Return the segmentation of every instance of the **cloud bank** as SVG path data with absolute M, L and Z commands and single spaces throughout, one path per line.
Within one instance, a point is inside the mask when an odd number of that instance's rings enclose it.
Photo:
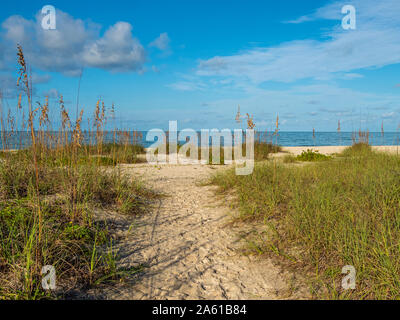
M 303 16 L 292 21 L 292 23 L 303 23 L 318 19 L 338 20 L 337 26 L 325 34 L 323 40 L 308 40 L 290 41 L 274 47 L 261 47 L 248 50 L 229 56 L 218 56 L 198 62 L 197 75 L 202 76 L 233 77 L 237 79 L 247 80 L 257 84 L 269 81 L 275 81 L 288 83 L 303 79 L 325 79 L 335 77 L 338 73 L 342 78 L 344 73 L 367 68 L 376 68 L 400 62 L 400 5 L 400 1 L 396 0 L 375 1 L 369 0 L 342 2 L 336 2 L 319 9 L 309 16 Z M 353 4 L 357 11 L 357 30 L 342 30 L 340 20 L 345 15 L 341 15 L 341 7 L 346 4 Z
M 113 72 L 140 72 L 146 60 L 146 52 L 140 42 L 132 34 L 132 25 L 126 22 L 118 22 L 108 28 L 101 37 L 100 33 L 101 27 L 96 24 L 76 19 L 62 11 L 56 10 L 57 30 L 44 30 L 41 26 L 42 16 L 39 12 L 34 20 L 28 20 L 21 16 L 11 16 L 1 24 L 0 41 L 0 69 L 5 69 L 9 66 L 15 64 L 15 48 L 18 43 L 22 45 L 27 58 L 33 66 L 44 71 L 57 72 L 73 76 L 79 75 L 83 68 L 97 68 Z

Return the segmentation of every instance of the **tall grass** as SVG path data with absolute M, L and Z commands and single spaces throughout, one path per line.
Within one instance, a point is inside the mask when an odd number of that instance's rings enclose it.
M 347 149 L 341 156 L 328 161 L 318 162 L 305 166 L 299 166 L 288 164 L 263 163 L 256 166 L 253 174 L 249 176 L 236 176 L 233 171 L 218 174 L 211 181 L 219 186 L 221 192 L 235 190 L 240 211 L 239 219 L 263 226 L 265 231 L 254 240 L 250 235 L 247 239 L 259 253 L 267 255 L 305 275 L 314 297 L 333 299 L 351 298 L 364 299 L 400 299 L 400 293 L 400 160 L 399 156 L 373 152 L 366 144 L 359 144 Z M 353 265 L 356 270 L 356 289 L 346 291 L 341 286 L 341 281 L 344 276 L 341 272 L 344 265 Z
M 93 141 L 85 141 L 85 134 L 82 130 L 84 110 L 78 113 L 73 123 L 61 95 L 59 100 L 60 122 L 59 130 L 54 131 L 52 122 L 49 117 L 50 107 L 49 100 L 46 96 L 44 103 L 37 102 L 34 107 L 32 96 L 32 81 L 28 72 L 29 68 L 23 53 L 22 47 L 18 46 L 18 59 L 19 69 L 18 84 L 21 89 L 17 109 L 14 114 L 9 110 L 6 118 L 1 114 L 1 134 L 3 149 L 0 159 L 0 299 L 32 299 L 66 297 L 77 290 L 84 289 L 105 279 L 110 280 L 119 278 L 120 273 L 116 266 L 117 252 L 115 251 L 111 234 L 106 224 L 98 219 L 94 213 L 98 210 L 105 210 L 125 214 L 137 215 L 146 212 L 154 193 L 146 189 L 138 182 L 122 175 L 117 165 L 121 163 L 133 163 L 139 161 L 138 155 L 145 150 L 134 142 L 138 135 L 115 129 L 113 133 L 114 139 L 113 143 L 104 144 L 105 126 L 107 119 L 105 104 L 102 100 L 97 101 L 92 123 L 87 119 L 92 128 L 87 134 Z M 57 289 L 49 292 L 42 287 L 42 266 L 51 265 L 55 267 L 57 279 Z M 22 135 L 25 131 L 29 136 L 28 147 L 22 149 L 22 141 L 17 151 L 9 151 L 13 135 Z M 134 267 L 132 272 L 138 271 Z

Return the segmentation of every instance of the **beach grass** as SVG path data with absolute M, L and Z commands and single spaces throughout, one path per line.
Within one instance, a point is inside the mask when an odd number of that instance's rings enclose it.
M 319 161 L 325 161 L 331 159 L 332 159 L 332 157 L 319 153 L 319 151 L 318 150 L 314 151 L 310 149 L 304 151 L 299 155 L 295 158 L 298 161 L 312 162 Z
M 259 230 L 256 235 L 248 235 L 245 239 L 251 253 L 274 258 L 278 262 L 303 275 L 306 280 L 303 284 L 308 288 L 313 297 L 325 299 L 400 299 L 400 293 L 400 165 L 399 156 L 375 152 L 366 144 L 360 143 L 346 149 L 340 156 L 324 161 L 317 161 L 305 166 L 292 165 L 292 161 L 275 161 L 256 165 L 253 174 L 248 176 L 236 176 L 233 170 L 217 174 L 211 182 L 219 186 L 219 192 L 224 193 L 234 191 L 236 195 L 235 204 L 241 212 L 235 219 Z M 356 273 L 355 290 L 344 290 L 341 283 L 343 277 L 342 268 L 347 265 L 354 266 Z
M 118 165 L 126 163 L 136 163 L 141 161 L 138 155 L 144 153 L 144 148 L 135 143 L 136 133 L 114 130 L 114 140 L 110 143 L 103 143 L 107 118 L 105 105 L 101 100 L 97 101 L 94 115 L 89 119 L 93 141 L 84 143 L 81 127 L 83 110 L 78 113 L 75 121 L 71 120 L 61 95 L 59 102 L 60 128 L 56 131 L 52 129 L 58 120 L 49 118 L 49 101 L 46 96 L 44 103 L 36 102 L 39 107 L 33 106 L 31 82 L 22 48 L 18 46 L 18 61 L 20 69 L 18 83 L 22 91 L 15 114 L 1 115 L 1 134 L 3 149 L 0 156 L 0 299 L 45 299 L 74 298 L 86 290 L 103 282 L 116 281 L 141 270 L 140 264 L 124 271 L 117 266 L 118 252 L 115 248 L 116 241 L 105 219 L 101 218 L 97 213 L 129 215 L 133 217 L 146 213 L 158 194 L 144 187 L 138 180 L 124 175 Z M 13 150 L 9 143 L 12 135 L 18 136 L 19 132 L 29 132 L 29 147 Z M 45 287 L 42 281 L 46 275 L 45 266 L 52 266 L 55 271 L 56 287 Z
M 277 153 L 282 151 L 281 147 L 270 142 L 258 141 L 254 141 L 254 161 L 262 161 L 270 159 L 271 154 Z M 212 155 L 210 151 L 208 164 L 213 164 L 222 165 L 226 164 L 225 159 L 224 149 L 225 148 L 221 147 L 220 152 L 220 158 L 219 162 L 213 162 Z M 247 158 L 246 151 L 246 144 L 242 144 L 242 158 Z M 234 151 L 232 147 L 232 159 L 235 160 Z
M 270 159 L 271 154 L 277 153 L 282 151 L 281 147 L 271 142 L 255 141 L 254 144 L 254 161 L 262 161 Z M 228 164 L 225 160 L 225 152 L 228 147 L 220 146 L 219 149 L 219 158 L 213 160 L 212 147 L 210 146 L 208 151 L 208 159 L 206 164 L 211 165 L 224 165 Z M 202 149 L 198 148 L 196 153 L 197 157 L 197 160 L 202 160 Z M 242 144 L 242 158 L 246 158 L 246 144 Z M 163 147 L 167 154 L 169 154 L 170 145 L 167 142 Z M 231 147 L 231 159 L 235 160 L 235 147 Z M 192 150 L 186 150 L 185 156 L 189 158 L 191 155 Z M 183 146 L 183 144 L 177 144 L 177 152 L 179 152 Z M 157 155 L 159 152 L 159 148 L 156 148 L 154 152 Z

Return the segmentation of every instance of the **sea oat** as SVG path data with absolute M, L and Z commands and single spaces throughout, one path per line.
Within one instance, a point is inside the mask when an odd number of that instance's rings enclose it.
M 240 108 L 240 104 L 238 107 L 238 111 L 235 118 L 235 121 L 240 124 L 241 122 L 241 117 Z
M 246 117 L 247 115 L 247 128 L 250 129 L 254 129 L 256 126 L 253 121 L 253 114 L 250 118 L 250 116 L 247 112 Z

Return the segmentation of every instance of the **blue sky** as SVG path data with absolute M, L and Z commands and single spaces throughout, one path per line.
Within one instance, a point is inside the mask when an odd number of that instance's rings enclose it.
M 0 86 L 8 106 L 15 106 L 15 79 L 16 75 L 15 44 L 21 43 L 34 73 L 35 99 L 42 101 L 45 94 L 50 97 L 52 113 L 56 114 L 58 96 L 62 94 L 70 110 L 74 113 L 80 71 L 83 70 L 80 100 L 80 107 L 85 109 L 85 117 L 91 116 L 97 99 L 102 97 L 108 107 L 114 102 L 118 111 L 115 123 L 118 127 L 142 130 L 154 128 L 167 128 L 169 120 L 178 120 L 178 128 L 233 128 L 238 126 L 234 120 L 239 104 L 243 114 L 251 113 L 259 130 L 272 130 L 278 114 L 282 131 L 335 131 L 339 119 L 344 132 L 361 128 L 379 131 L 383 120 L 386 131 L 395 131 L 400 122 L 400 0 L 318 1 L 263 1 L 207 0 L 157 1 L 28 1 L 23 0 L 16 3 L 4 2 L 0 14 Z M 49 3 L 57 9 L 57 30 L 43 30 L 41 26 L 41 8 Z M 356 8 L 357 30 L 343 30 L 341 8 L 349 3 Z

